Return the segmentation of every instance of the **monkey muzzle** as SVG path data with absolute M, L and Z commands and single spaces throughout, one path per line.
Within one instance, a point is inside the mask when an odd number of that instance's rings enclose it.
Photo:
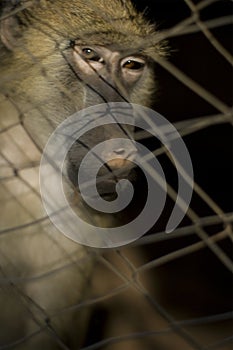
M 131 137 L 132 133 L 132 127 L 125 126 L 123 127 L 116 124 L 102 128 L 101 127 L 88 133 L 73 144 L 68 154 L 67 165 L 67 174 L 75 189 L 79 191 L 80 184 L 79 180 L 81 177 L 81 185 L 89 187 L 95 186 L 100 196 L 107 200 L 112 200 L 116 198 L 116 186 L 120 181 L 122 186 L 121 190 L 127 190 L 127 183 L 134 184 L 137 180 L 137 174 L 134 163 L 133 161 L 137 153 L 134 141 Z M 96 152 L 95 145 L 101 144 L 102 142 L 104 145 L 99 152 Z M 130 140 L 126 149 L 124 139 Z M 127 182 L 122 182 L 123 178 L 129 181 Z M 80 171 L 82 176 L 80 177 Z

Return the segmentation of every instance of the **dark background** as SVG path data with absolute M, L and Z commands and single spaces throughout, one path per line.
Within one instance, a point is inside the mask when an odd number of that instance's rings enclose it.
M 156 273 L 160 276 L 162 295 L 161 301 L 167 309 L 176 305 L 179 310 L 190 316 L 197 316 L 217 313 L 232 310 L 232 275 L 208 248 L 201 251 L 158 268 Z M 216 125 L 211 125 L 183 138 L 190 153 L 194 170 L 194 181 L 226 212 L 232 212 L 233 182 L 232 162 L 233 158 L 232 135 L 232 125 L 225 123 Z M 233 82 L 232 77 L 232 67 L 213 47 L 209 41 L 200 31 L 194 34 L 179 36 L 169 39 L 170 54 L 169 61 L 219 99 L 230 107 L 232 103 Z M 175 122 L 219 114 L 218 111 L 158 65 L 156 71 L 159 84 L 159 89 L 154 108 L 171 122 Z M 170 28 L 191 15 L 191 12 L 182 0 L 156 0 L 154 1 L 134 1 L 140 10 L 145 10 L 148 18 L 156 23 L 160 30 Z M 146 253 L 149 261 L 199 240 L 194 234 L 187 239 L 172 240 L 154 244 L 146 247 Z M 206 20 L 232 15 L 232 2 L 223 0 L 216 2 L 201 12 L 201 19 Z M 210 30 L 223 46 L 232 53 L 232 27 L 228 25 Z M 190 207 L 201 217 L 216 214 L 194 193 Z M 226 239 L 218 244 L 230 257 L 232 253 L 230 240 Z M 164 229 L 167 221 L 165 213 L 151 232 L 155 232 Z M 173 172 L 169 173 L 169 164 L 165 165 L 167 181 L 174 186 L 176 177 Z M 221 224 L 206 229 L 209 235 L 222 230 Z M 188 224 L 187 217 L 182 224 Z M 172 292 L 175 288 L 177 293 Z
M 196 182 L 203 187 L 210 196 L 221 206 L 224 211 L 232 211 L 232 127 L 228 123 L 209 127 L 186 137 L 185 142 L 189 149 L 193 163 Z M 190 35 L 179 36 L 168 40 L 171 54 L 169 59 L 177 67 L 230 107 L 232 103 L 232 69 L 230 65 L 212 46 L 202 33 L 198 32 Z M 157 66 L 157 73 L 159 84 L 158 96 L 154 108 L 171 122 L 216 114 L 219 112 L 173 77 L 162 68 Z M 135 4 L 140 10 L 144 10 L 148 18 L 156 24 L 160 30 L 169 28 L 190 16 L 191 12 L 183 0 L 168 0 L 138 1 L 134 0 Z M 228 16 L 232 14 L 232 2 L 223 0 L 213 4 L 201 12 L 201 19 L 206 20 L 223 16 Z M 224 47 L 232 53 L 232 29 L 229 25 L 217 28 L 211 31 Z M 195 3 L 201 2 L 196 0 Z

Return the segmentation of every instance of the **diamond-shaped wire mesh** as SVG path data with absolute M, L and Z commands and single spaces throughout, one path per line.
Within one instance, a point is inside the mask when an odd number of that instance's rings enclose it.
M 0 141 L 0 174 L 1 178 L 0 197 L 1 204 L 0 259 L 0 349 L 40 349 L 51 350 L 55 349 L 110 350 L 230 349 L 232 344 L 232 226 L 232 127 L 233 123 L 231 107 L 232 91 L 232 34 L 230 25 L 232 20 L 232 1 L 202 0 L 156 1 L 146 2 L 134 1 L 141 11 L 148 5 L 145 15 L 152 21 L 156 20 L 159 29 L 158 40 L 165 40 L 169 53 L 168 57 L 156 56 L 156 78 L 158 86 L 153 107 L 158 112 L 165 116 L 177 129 L 185 141 L 193 163 L 194 173 L 194 192 L 190 207 L 181 225 L 168 235 L 164 231 L 173 201 L 167 203 L 168 207 L 158 222 L 145 236 L 131 244 L 120 248 L 101 251 L 78 245 L 57 232 L 44 213 L 40 196 L 38 177 L 41 150 L 35 141 L 24 127 L 24 115 L 31 112 L 16 104 L 14 93 L 10 95 L 4 91 L 4 84 L 0 83 L 1 94 Z M 168 196 L 177 190 L 176 176 L 166 155 L 164 148 L 138 129 L 137 139 L 146 144 L 161 161 L 169 185 Z M 62 75 L 62 67 L 52 67 L 51 72 L 53 84 L 57 83 L 57 89 L 63 89 L 64 77 L 55 76 L 54 68 Z M 8 16 L 14 15 L 16 11 L 22 11 L 36 1 L 24 1 L 13 8 Z M 32 64 L 37 64 L 42 75 L 43 59 L 31 56 Z M 7 79 L 13 83 L 16 77 L 8 71 Z M 73 344 L 70 340 L 78 334 L 78 342 Z M 5 5 L 2 1 L 2 19 L 7 19 L 3 9 Z M 72 290 L 71 298 L 67 300 L 67 290 Z M 38 75 L 34 88 L 39 84 L 41 75 Z M 89 5 L 94 8 L 95 1 L 88 0 Z M 40 111 L 42 105 L 33 106 Z M 23 76 L 28 71 L 18 71 Z M 124 7 L 126 1 L 119 1 Z M 110 0 L 105 6 L 111 6 Z

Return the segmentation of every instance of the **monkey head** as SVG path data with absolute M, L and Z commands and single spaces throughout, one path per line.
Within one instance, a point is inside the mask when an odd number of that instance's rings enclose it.
M 156 86 L 154 71 L 154 63 L 157 55 L 163 55 L 164 51 L 154 27 L 145 20 L 142 14 L 138 14 L 130 1 L 111 0 L 111 7 L 103 0 L 37 0 L 31 1 L 21 0 L 12 0 L 2 5 L 1 38 L 1 60 L 4 68 L 1 74 L 0 90 L 15 101 L 20 112 L 21 122 L 41 150 L 56 127 L 65 119 L 76 112 L 90 106 L 111 102 L 123 102 L 134 103 L 150 106 Z M 72 184 L 76 187 L 77 172 L 82 158 L 94 145 L 106 139 L 133 137 L 133 128 L 128 126 L 121 126 L 116 124 L 94 129 L 75 142 L 69 151 L 67 161 L 67 172 Z M 121 153 L 126 158 L 113 160 L 101 169 L 100 173 L 101 177 L 109 173 L 110 180 L 103 181 L 102 189 L 103 193 L 112 191 L 110 184 L 117 182 L 120 177 L 129 177 L 132 173 L 135 148 L 132 142 L 132 149 L 114 149 L 115 154 Z

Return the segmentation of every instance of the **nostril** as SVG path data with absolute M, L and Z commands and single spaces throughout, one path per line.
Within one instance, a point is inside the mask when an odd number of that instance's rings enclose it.
M 117 156 L 123 156 L 125 160 L 133 160 L 137 152 L 136 149 L 132 148 L 134 149 L 128 148 L 130 149 L 122 148 L 117 148 L 119 149 L 114 149 L 112 154 L 115 154 Z
M 126 152 L 124 148 L 121 148 L 114 150 L 114 154 L 115 153 L 118 155 L 122 155 Z

